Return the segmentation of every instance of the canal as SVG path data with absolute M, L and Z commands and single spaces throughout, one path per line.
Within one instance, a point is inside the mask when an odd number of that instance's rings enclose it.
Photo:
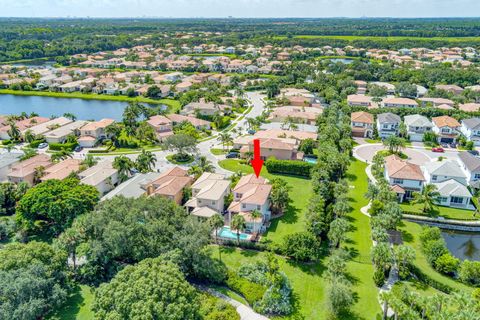
M 43 117 L 60 116 L 66 113 L 73 113 L 78 119 L 87 120 L 99 120 L 105 118 L 111 118 L 117 120 L 121 120 L 123 111 L 128 103 L 117 101 L 93 100 L 62 98 L 45 97 L 39 96 L 19 96 L 4 94 L 0 94 L 0 115 L 18 114 L 25 112 L 28 114 L 34 112 Z
M 462 260 L 466 259 L 480 261 L 480 233 L 465 232 L 455 231 L 442 230 L 442 235 L 446 242 L 448 248 L 451 253 L 456 257 Z

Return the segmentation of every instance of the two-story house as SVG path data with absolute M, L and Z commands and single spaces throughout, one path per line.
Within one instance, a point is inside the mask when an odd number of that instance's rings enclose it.
M 387 98 L 382 101 L 382 106 L 386 108 L 414 108 L 418 107 L 418 103 L 414 100 L 408 98 L 398 97 L 390 97 L 392 98 Z
M 265 224 L 271 219 L 270 202 L 270 195 L 272 188 L 265 178 L 250 174 L 245 176 L 241 177 L 239 181 L 233 190 L 233 200 L 228 208 L 229 220 L 231 223 L 233 215 L 238 214 L 242 215 L 245 219 L 246 223 L 246 233 L 259 233 L 265 231 Z M 251 213 L 255 210 L 261 212 L 261 217 L 257 218 L 252 217 Z
M 462 168 L 466 176 L 466 180 L 469 185 L 475 188 L 479 188 L 480 184 L 480 158 L 476 157 L 468 152 L 460 152 L 458 156 L 460 165 Z
M 396 192 L 400 202 L 412 199 L 414 192 L 421 192 L 425 182 L 425 178 L 420 167 L 420 166 L 406 161 L 395 155 L 391 155 L 385 158 L 385 166 L 384 175 L 386 179 L 392 187 L 392 190 Z
M 480 118 L 469 118 L 471 119 L 466 119 L 462 120 L 460 130 L 467 140 L 473 142 L 475 146 L 480 146 Z
M 379 137 L 383 139 L 393 135 L 397 135 L 398 134 L 399 126 L 401 122 L 401 118 L 397 115 L 392 113 L 383 113 L 377 115 L 377 122 L 376 124 Z
M 152 127 L 155 131 L 157 136 L 157 140 L 162 141 L 166 138 L 174 134 L 173 131 L 172 120 L 164 116 L 160 115 L 156 115 L 151 117 L 147 120 L 147 124 Z
M 185 206 L 191 210 L 191 214 L 203 218 L 209 218 L 215 214 L 222 214 L 225 209 L 225 198 L 230 191 L 230 181 L 222 174 L 205 172 L 191 185 L 192 195 L 190 200 L 185 203 Z
M 424 116 L 416 114 L 417 115 L 408 115 L 404 117 L 404 121 L 410 141 L 415 141 L 419 142 L 423 141 L 423 137 L 424 133 L 432 131 L 433 125 L 429 119 Z
M 178 204 L 182 203 L 185 188 L 190 187 L 192 183 L 193 179 L 189 176 L 187 171 L 179 167 L 174 167 L 165 172 L 154 181 L 146 186 L 147 194 L 149 196 L 157 195 L 162 196 L 171 200 Z
M 454 161 L 450 160 L 445 160 L 443 161 L 433 161 L 425 163 L 422 167 L 422 170 L 426 179 L 427 183 L 437 183 L 452 179 L 453 179 L 467 186 L 467 178 L 465 174 L 458 163 Z
M 438 143 L 456 143 L 460 130 L 461 125 L 457 120 L 449 116 L 441 116 L 439 117 L 432 117 L 432 121 L 434 125 L 432 130 L 438 135 Z
M 105 131 L 106 127 L 107 127 L 115 122 L 113 119 L 108 119 L 106 118 L 101 120 L 88 123 L 80 128 L 80 137 L 78 140 L 79 145 L 83 147 L 92 147 L 99 141 L 108 137 Z
M 356 137 L 373 138 L 373 131 L 374 119 L 373 115 L 367 112 L 360 111 L 358 112 L 353 112 L 351 115 L 351 124 L 352 136 Z

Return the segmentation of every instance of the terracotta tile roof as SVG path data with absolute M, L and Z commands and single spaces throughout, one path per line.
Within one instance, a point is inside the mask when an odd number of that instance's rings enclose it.
M 45 171 L 45 175 L 40 180 L 43 181 L 54 179 L 62 180 L 68 177 L 72 172 L 76 172 L 80 170 L 81 161 L 77 159 L 67 159 L 63 161 L 53 165 L 54 166 L 48 167 Z
M 434 117 L 433 116 L 432 121 L 438 128 L 447 127 L 451 127 L 453 128 L 460 127 L 460 123 L 455 119 L 451 117 L 447 116 L 441 116 L 439 117 Z
M 13 166 L 8 176 L 15 177 L 25 177 L 34 172 L 36 168 L 43 166 L 45 168 L 51 167 L 52 163 L 49 156 L 45 154 L 40 154 L 29 159 L 23 161 Z
M 164 116 L 160 115 L 157 115 L 150 117 L 148 121 L 146 122 L 153 126 L 157 126 L 167 124 L 171 124 L 172 122 L 173 121 Z
M 193 179 L 189 177 L 187 171 L 179 167 L 175 167 L 165 172 L 157 179 L 151 183 L 154 189 L 153 194 L 164 195 L 175 195 L 182 191 L 186 186 L 190 185 Z
M 468 103 L 464 104 L 459 104 L 459 109 L 466 112 L 476 112 L 480 110 L 480 104 L 478 103 Z
M 417 165 L 408 162 L 403 160 L 396 155 L 391 155 L 385 158 L 385 166 L 389 176 L 389 178 L 395 178 L 399 179 L 412 180 L 425 181 L 421 168 Z
M 367 112 L 361 111 L 357 112 L 353 112 L 351 115 L 351 121 L 354 122 L 365 123 L 369 124 L 373 124 L 374 123 L 374 119 L 373 115 Z
M 83 131 L 93 131 L 99 128 L 105 128 L 109 125 L 115 122 L 115 120 L 106 118 L 98 121 L 88 123 L 80 129 Z

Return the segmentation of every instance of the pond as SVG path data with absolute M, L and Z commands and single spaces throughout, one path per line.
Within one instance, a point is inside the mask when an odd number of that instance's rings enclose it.
M 456 257 L 462 260 L 466 259 L 480 261 L 480 235 L 479 233 L 442 230 L 442 235 L 446 242 L 448 248 L 451 253 Z
M 329 59 L 334 63 L 335 63 L 339 62 L 345 64 L 349 64 L 353 63 L 354 60 L 352 59 L 339 58 L 335 58 L 333 59 Z
M 117 120 L 121 120 L 123 111 L 127 104 L 127 102 L 116 101 L 94 100 L 75 99 L 65 98 L 57 98 L 37 96 L 19 96 L 4 94 L 0 94 L 0 115 L 19 114 L 23 112 L 29 113 L 34 112 L 44 117 L 57 116 L 61 116 L 65 113 L 73 113 L 78 119 L 85 120 L 99 120 L 105 118 L 111 118 Z

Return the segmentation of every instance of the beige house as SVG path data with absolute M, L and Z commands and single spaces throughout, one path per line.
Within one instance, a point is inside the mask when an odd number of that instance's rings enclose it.
M 270 205 L 270 195 L 272 188 L 265 178 L 250 174 L 241 178 L 233 190 L 233 201 L 228 208 L 229 217 L 229 221 L 232 221 L 232 215 L 239 214 L 245 218 L 246 224 L 246 233 L 260 233 L 266 230 L 264 224 L 270 221 L 271 216 Z M 254 219 L 250 214 L 255 210 L 261 212 L 261 217 Z
M 36 125 L 29 128 L 29 129 L 22 131 L 22 135 L 23 133 L 24 135 L 27 130 L 30 130 L 33 135 L 42 135 L 48 132 L 56 129 L 62 126 L 63 126 L 68 124 L 74 121 L 64 117 L 59 117 L 54 119 L 53 119 Z
M 81 147 L 93 147 L 98 140 L 102 139 L 107 138 L 107 134 L 105 132 L 105 128 L 114 123 L 116 121 L 112 119 L 102 119 L 102 120 L 89 123 L 80 128 L 80 137 L 78 141 Z
M 303 153 L 297 151 L 298 145 L 297 140 L 288 138 L 258 138 L 260 141 L 260 149 L 261 157 L 264 161 L 270 157 L 274 157 L 280 160 L 303 160 Z M 236 138 L 233 143 L 235 148 L 239 148 L 241 157 L 247 157 L 247 153 L 253 153 L 254 149 L 254 144 L 253 140 L 257 138 L 250 136 L 245 136 Z
M 225 198 L 230 191 L 230 181 L 222 174 L 204 172 L 191 187 L 192 191 L 192 198 L 184 205 L 193 211 L 190 212 L 197 217 L 209 218 L 215 214 L 221 214 L 224 210 L 225 202 Z
M 178 114 L 170 114 L 166 117 L 171 120 L 173 125 L 179 124 L 183 122 L 188 122 L 192 124 L 197 130 L 208 129 L 212 128 L 210 122 L 204 120 L 189 116 L 186 116 Z
M 438 117 L 432 117 L 432 121 L 434 125 L 432 129 L 434 133 L 438 134 L 438 143 L 456 143 L 456 139 L 457 139 L 460 133 L 461 129 L 461 124 L 455 119 L 451 117 L 447 116 L 442 116 Z
M 50 160 L 49 156 L 45 154 L 40 154 L 21 162 L 11 167 L 11 169 L 7 176 L 9 181 L 15 183 L 25 182 L 32 186 L 34 185 L 35 179 L 35 175 L 37 168 L 42 168 L 46 169 L 54 164 Z
M 117 185 L 118 181 L 118 173 L 117 169 L 113 168 L 111 162 L 107 160 L 101 162 L 78 174 L 81 183 L 93 186 L 100 192 L 100 196 L 110 191 Z
M 183 203 L 182 202 L 184 189 L 191 186 L 193 179 L 188 175 L 187 171 L 179 167 L 175 167 L 165 172 L 157 179 L 148 185 L 147 186 L 147 195 L 150 196 L 157 195 L 165 197 L 179 204 Z
M 383 107 L 388 108 L 414 108 L 418 107 L 418 103 L 414 100 L 407 98 L 397 97 L 393 97 L 391 98 L 387 98 L 382 101 L 382 103 Z
M 152 127 L 155 131 L 158 139 L 160 141 L 162 141 L 169 136 L 174 135 L 173 131 L 172 120 L 171 120 L 164 116 L 160 115 L 156 115 L 151 117 L 147 120 L 147 124 Z
M 79 120 L 58 128 L 49 132 L 48 132 L 44 135 L 47 143 L 61 143 L 65 142 L 65 141 L 69 135 L 73 135 L 78 136 L 80 132 L 80 128 L 87 124 L 87 121 Z
M 364 95 L 365 94 L 353 94 L 347 96 L 347 104 L 350 106 L 356 106 L 371 107 L 373 106 L 372 97 Z
M 285 130 L 279 129 L 271 129 L 267 130 L 256 131 L 255 136 L 254 134 L 255 138 L 285 138 L 294 139 L 298 142 L 302 141 L 306 139 L 311 139 L 316 140 L 317 138 L 317 134 L 312 132 L 300 131 Z
M 268 120 L 275 122 L 283 122 L 288 119 L 290 119 L 294 122 L 304 124 L 315 125 L 317 117 L 321 114 L 323 110 L 319 108 L 309 107 L 288 106 L 284 106 L 275 108 L 270 114 Z
M 45 169 L 45 175 L 40 178 L 41 182 L 53 179 L 62 180 L 68 177 L 72 173 L 79 172 L 81 164 L 81 160 L 75 159 L 67 159 L 51 166 Z

